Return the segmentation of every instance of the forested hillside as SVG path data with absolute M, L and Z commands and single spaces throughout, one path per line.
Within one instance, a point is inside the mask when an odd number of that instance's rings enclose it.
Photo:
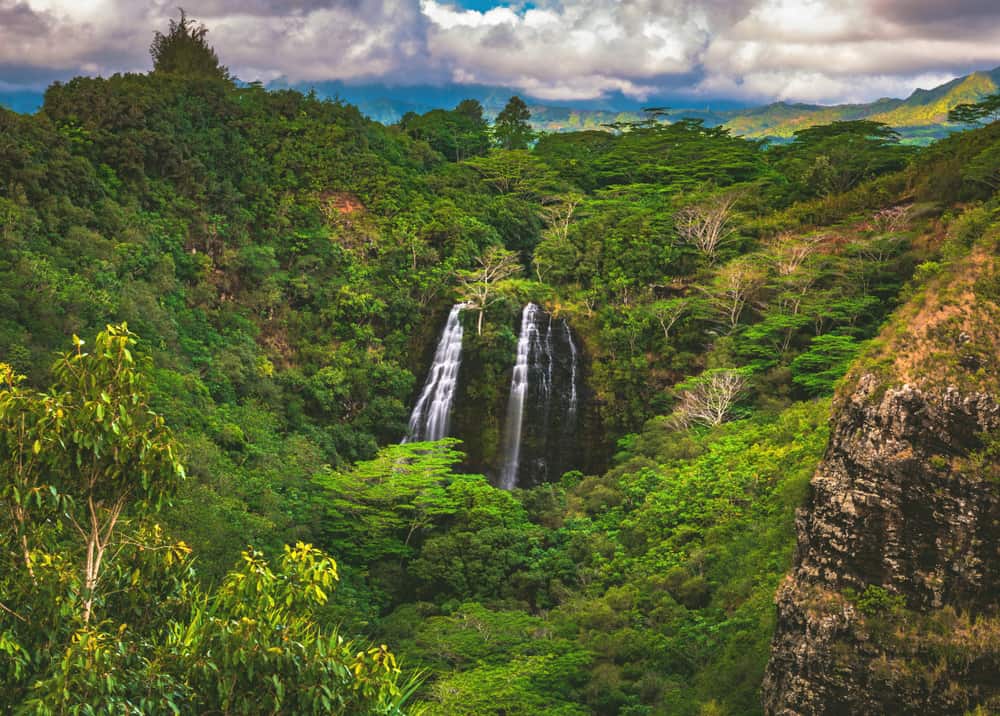
M 0 663 L 2 709 L 19 713 L 756 714 L 775 621 L 774 593 L 792 564 L 796 514 L 826 447 L 833 389 L 895 311 L 972 250 L 994 252 L 1000 167 L 1000 123 L 953 136 L 923 150 L 908 147 L 884 124 L 859 119 L 804 129 L 776 148 L 694 120 L 626 122 L 616 130 L 535 135 L 516 97 L 492 126 L 475 100 L 381 126 L 341 102 L 234 82 L 206 44 L 204 32 L 183 17 L 153 44 L 154 71 L 54 84 L 35 116 L 0 110 Z M 578 339 L 588 408 L 575 443 L 581 467 L 526 489 L 495 487 L 522 308 L 537 303 Z M 461 301 L 464 332 L 454 439 L 400 444 L 450 308 Z M 983 279 L 982 294 L 995 302 L 995 271 Z

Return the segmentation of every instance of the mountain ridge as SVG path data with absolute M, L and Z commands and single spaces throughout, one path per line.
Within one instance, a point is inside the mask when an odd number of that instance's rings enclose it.
M 866 119 L 885 123 L 899 131 L 906 143 L 924 144 L 947 135 L 960 128 L 947 122 L 947 112 L 958 104 L 974 102 L 1000 89 L 1000 66 L 991 70 L 978 70 L 929 89 L 917 88 L 906 99 L 883 97 L 868 103 L 850 103 L 830 105 L 781 101 L 755 106 L 742 106 L 734 100 L 715 98 L 703 106 L 671 106 L 665 116 L 671 120 L 687 117 L 702 119 L 707 126 L 725 126 L 740 136 L 781 141 L 789 139 L 797 130 L 832 122 Z M 537 130 L 552 132 L 597 129 L 606 124 L 644 119 L 643 106 L 682 103 L 691 99 L 667 96 L 653 98 L 644 104 L 620 95 L 568 103 L 555 103 L 506 87 L 483 85 L 422 85 L 352 84 L 341 81 L 294 83 L 280 78 L 267 84 L 268 89 L 294 89 L 305 92 L 314 91 L 322 98 L 340 100 L 355 105 L 369 118 L 387 125 L 396 123 L 408 112 L 422 113 L 439 108 L 450 109 L 463 99 L 470 98 L 480 100 L 489 116 L 498 113 L 512 93 L 525 97 L 532 115 L 532 123 Z M 25 90 L 0 92 L 0 104 L 21 113 L 33 113 L 41 107 L 44 93 Z
M 957 78 L 931 89 L 917 89 L 905 99 L 882 98 L 871 103 L 834 105 L 830 106 L 778 102 L 748 111 L 740 112 L 726 120 L 724 124 L 738 134 L 751 137 L 790 137 L 794 132 L 809 126 L 837 121 L 865 119 L 882 122 L 898 129 L 906 140 L 934 139 L 949 133 L 957 127 L 947 123 L 948 111 L 959 104 L 974 102 L 1000 89 L 1000 67 L 987 71 L 977 71 Z M 797 110 L 796 114 L 789 113 L 791 109 Z
M 918 88 L 905 98 L 880 98 L 872 102 L 829 105 L 780 101 L 758 106 L 741 106 L 732 100 L 718 99 L 708 101 L 705 107 L 687 106 L 670 107 L 666 115 L 671 120 L 687 117 L 702 119 L 707 126 L 724 126 L 741 136 L 782 141 L 788 139 L 798 130 L 829 122 L 868 119 L 885 123 L 899 131 L 905 143 L 924 144 L 957 131 L 958 125 L 947 124 L 947 112 L 958 104 L 973 102 L 1000 89 L 1000 66 L 991 70 L 978 70 L 929 89 Z M 656 97 L 642 104 L 623 96 L 556 104 L 509 88 L 485 86 L 395 87 L 380 85 L 351 85 L 341 82 L 290 85 L 278 81 L 270 86 L 285 86 L 302 90 L 314 89 L 321 96 L 340 99 L 357 105 L 364 114 L 384 124 L 396 123 L 407 111 L 424 112 L 437 108 L 449 108 L 468 96 L 482 102 L 488 114 L 499 113 L 510 94 L 523 94 L 532 114 L 532 123 L 537 130 L 558 132 L 598 128 L 614 122 L 644 119 L 643 106 L 675 104 L 678 100 L 690 102 L 690 98 Z

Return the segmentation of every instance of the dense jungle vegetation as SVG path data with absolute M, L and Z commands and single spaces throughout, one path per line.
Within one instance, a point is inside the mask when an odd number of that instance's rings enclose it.
M 795 512 L 825 446 L 830 399 L 838 380 L 918 282 L 963 252 L 998 219 L 995 192 L 1000 185 L 1000 124 L 992 123 L 916 151 L 878 122 L 850 121 L 800 130 L 791 143 L 772 148 L 693 121 L 645 121 L 599 131 L 533 136 L 516 97 L 492 125 L 474 100 L 382 127 L 346 104 L 235 82 L 211 51 L 200 28 L 184 18 L 153 43 L 154 71 L 54 84 L 36 116 L 0 111 L 0 669 L 2 710 L 18 713 L 671 714 L 755 714 L 774 616 L 773 595 L 793 556 Z M 482 264 L 501 261 L 512 268 L 478 305 L 465 313 L 469 349 L 481 360 L 480 395 L 505 391 L 516 340 L 514 319 L 527 299 L 569 319 L 583 341 L 609 465 L 601 474 L 568 473 L 555 483 L 509 493 L 462 469 L 461 443 L 399 444 L 436 335 L 449 306 L 475 286 Z

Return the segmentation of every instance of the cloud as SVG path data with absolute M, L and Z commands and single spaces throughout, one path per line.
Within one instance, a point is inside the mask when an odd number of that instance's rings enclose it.
M 210 28 L 209 39 L 226 65 L 243 80 L 284 78 L 289 81 L 372 80 L 393 84 L 449 82 L 508 86 L 550 101 L 593 99 L 615 92 L 641 101 L 684 86 L 692 96 L 817 102 L 862 101 L 885 95 L 905 95 L 918 86 L 928 86 L 974 69 L 1000 65 L 1000 4 L 995 0 L 572 0 L 517 0 L 482 10 L 470 10 L 451 0 L 204 0 L 190 12 Z M 36 84 L 71 74 L 106 74 L 149 69 L 148 47 L 154 29 L 165 29 L 178 0 L 0 0 L 0 82 Z
M 868 7 L 873 14 L 901 26 L 928 31 L 937 31 L 944 27 L 960 27 L 964 29 L 978 28 L 987 31 L 991 29 L 989 24 L 1000 22 L 1000 5 L 994 0 L 904 0 L 870 0 Z
M 613 90 L 642 100 L 657 88 L 648 81 L 664 75 L 690 73 L 712 39 L 713 25 L 722 15 L 729 16 L 740 2 L 717 3 L 718 13 L 710 12 L 712 5 L 659 0 L 571 2 L 542 2 L 517 12 L 506 6 L 483 12 L 464 10 L 439 0 L 422 0 L 421 8 L 430 21 L 428 44 L 432 57 L 486 84 L 513 84 L 543 98 L 596 97 Z
M 731 82 L 734 95 L 756 100 L 768 98 L 808 101 L 866 101 L 883 96 L 906 96 L 916 88 L 934 86 L 970 70 L 1000 65 L 1000 23 L 985 26 L 983 37 L 975 38 L 965 33 L 926 33 L 924 23 L 938 18 L 955 23 L 956 18 L 944 18 L 927 2 L 923 12 L 918 11 L 924 0 L 908 3 L 888 0 L 763 0 L 747 16 L 714 38 L 702 61 L 708 75 L 698 90 L 711 93 Z M 954 4 L 970 6 L 970 13 L 987 9 L 984 2 L 959 0 Z M 912 5 L 909 13 L 900 12 L 901 5 Z M 994 15 L 1000 16 L 1000 9 L 989 8 Z
M 298 3 L 287 14 L 273 14 L 264 22 L 258 15 L 236 12 L 205 19 L 211 23 L 210 37 L 226 64 L 244 79 L 272 79 L 280 75 L 294 81 L 308 81 L 395 76 L 411 81 L 426 80 L 432 72 L 432 62 L 426 51 L 427 20 L 414 0 L 359 0 L 335 2 Z M 253 4 L 258 12 L 264 10 L 262 0 Z
M 908 96 L 916 88 L 933 88 L 954 78 L 951 73 L 909 75 L 905 76 L 885 75 L 847 75 L 831 76 L 815 71 L 775 71 L 752 71 L 736 78 L 723 74 L 713 74 L 701 81 L 697 88 L 697 93 L 711 97 L 725 97 L 763 103 L 778 101 L 825 104 L 833 98 L 839 103 L 862 103 L 885 97 L 898 98 Z
M 282 75 L 294 80 L 313 80 L 385 76 L 415 67 L 414 78 L 431 64 L 425 54 L 426 20 L 415 0 L 298 0 L 288 3 L 271 0 L 211 0 L 202 4 L 196 17 L 210 28 L 209 39 L 226 65 L 243 79 L 271 79 Z M 170 19 L 176 17 L 175 0 L 151 0 L 145 3 L 128 0 L 0 0 L 0 74 L 4 67 L 50 68 L 57 75 L 69 70 L 85 74 L 108 74 L 118 71 L 144 71 L 150 68 L 148 49 L 154 29 L 165 30 Z

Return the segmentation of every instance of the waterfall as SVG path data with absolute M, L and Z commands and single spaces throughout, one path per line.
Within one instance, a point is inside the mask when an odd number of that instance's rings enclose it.
M 577 372 L 578 358 L 578 351 L 574 341 L 572 335 L 568 322 L 563 321 L 563 325 L 566 339 L 571 351 L 571 368 L 570 391 L 569 405 L 568 414 L 571 419 L 576 417 L 578 402 Z
M 451 410 L 456 388 L 461 358 L 463 332 L 459 314 L 466 304 L 456 304 L 451 310 L 436 349 L 433 361 L 421 394 L 410 417 L 408 432 L 403 442 L 435 441 L 448 436 Z
M 528 390 L 529 364 L 532 345 L 540 340 L 535 319 L 539 309 L 534 303 L 528 303 L 523 310 L 515 365 L 513 371 L 507 410 L 503 444 L 504 462 L 500 479 L 500 487 L 509 490 L 517 486 L 517 475 L 520 457 L 521 435 L 525 402 Z
M 553 384 L 553 371 L 555 360 L 555 354 L 553 349 L 552 332 L 552 316 L 550 313 L 546 331 L 544 354 L 540 357 L 544 363 L 545 372 L 544 391 L 544 400 L 547 406 L 550 402 Z

